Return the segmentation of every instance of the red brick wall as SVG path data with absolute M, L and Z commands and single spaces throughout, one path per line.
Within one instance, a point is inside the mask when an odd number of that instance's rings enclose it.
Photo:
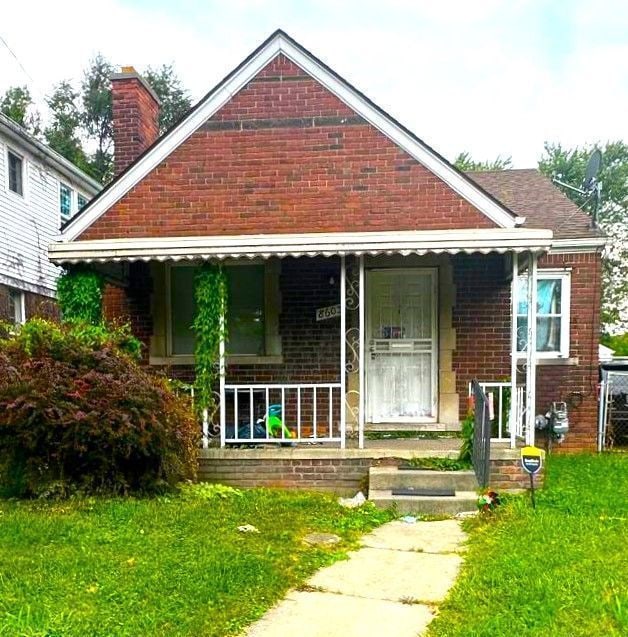
M 216 235 L 266 233 L 467 228 L 494 228 L 494 224 L 437 178 L 310 77 L 280 56 L 104 215 L 82 234 L 80 239 L 101 239 L 118 237 Z
M 578 360 L 578 365 L 538 365 L 537 370 L 537 413 L 545 413 L 554 400 L 565 400 L 568 404 L 571 429 L 564 443 L 553 446 L 555 450 L 595 449 L 597 424 L 597 403 L 600 279 L 600 255 L 588 254 L 546 255 L 539 260 L 539 268 L 571 268 L 571 284 L 570 357 Z M 469 381 L 473 378 L 486 381 L 507 380 L 510 375 L 510 284 L 505 279 L 505 270 L 502 257 L 496 255 L 478 256 L 479 255 L 454 257 L 454 281 L 457 287 L 457 298 L 454 310 L 454 325 L 456 329 L 457 347 L 453 359 L 458 391 L 461 397 L 460 418 L 465 415 Z
M 151 295 L 153 291 L 153 286 L 149 264 L 141 262 L 130 264 L 128 282 L 128 286 L 124 287 L 106 284 L 103 296 L 103 315 L 106 320 L 112 322 L 130 323 L 134 335 L 143 342 L 143 362 L 148 362 L 150 347 L 150 339 L 152 334 Z
M 114 174 L 118 175 L 147 148 L 154 142 L 159 133 L 158 121 L 159 111 L 159 105 L 138 77 L 129 74 L 128 77 L 113 76 L 112 81 L 112 99 L 114 142 Z
M 596 446 L 597 424 L 597 387 L 599 375 L 598 347 L 600 332 L 600 308 L 601 262 L 600 256 L 592 253 L 579 254 L 549 255 L 540 260 L 540 267 L 571 268 L 571 284 L 570 357 L 578 359 L 578 366 L 546 366 L 539 368 L 537 384 L 537 411 L 548 409 L 552 400 L 563 400 L 568 403 L 570 431 L 563 444 L 553 446 L 554 451 L 565 450 L 594 450 Z
M 275 487 L 321 491 L 345 495 L 353 495 L 359 490 L 367 493 L 369 468 L 378 461 L 370 458 L 300 459 L 242 459 L 206 458 L 200 457 L 199 462 L 198 477 L 200 481 L 215 482 L 240 487 Z

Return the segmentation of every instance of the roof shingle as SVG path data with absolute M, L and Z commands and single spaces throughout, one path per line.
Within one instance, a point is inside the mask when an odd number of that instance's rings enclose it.
M 526 218 L 525 227 L 536 228 L 543 228 L 552 230 L 556 239 L 570 239 L 602 236 L 601 230 L 591 227 L 591 217 L 579 208 L 558 189 L 550 180 L 535 169 L 512 169 L 499 171 L 469 172 L 465 173 L 480 186 L 518 215 Z

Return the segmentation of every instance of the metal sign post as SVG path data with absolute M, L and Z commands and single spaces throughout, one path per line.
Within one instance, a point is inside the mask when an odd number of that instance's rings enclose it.
M 527 446 L 521 449 L 521 462 L 522 468 L 530 475 L 530 482 L 531 500 L 534 510 L 536 506 L 535 499 L 534 475 L 540 472 L 544 454 L 543 450 L 533 446 Z

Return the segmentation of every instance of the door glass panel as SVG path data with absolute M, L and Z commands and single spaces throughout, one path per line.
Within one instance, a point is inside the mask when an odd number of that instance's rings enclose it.
M 410 421 L 433 416 L 434 393 L 433 318 L 434 303 L 433 284 L 433 272 L 423 270 L 407 271 L 392 270 L 388 271 L 374 271 L 369 273 L 368 308 L 369 359 L 367 363 L 367 376 L 369 415 L 372 422 Z

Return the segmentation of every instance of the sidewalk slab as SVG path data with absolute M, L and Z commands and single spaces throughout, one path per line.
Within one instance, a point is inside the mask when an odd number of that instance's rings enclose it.
M 426 605 L 406 604 L 382 600 L 367 599 L 321 592 L 299 592 L 295 591 L 272 609 L 246 633 L 246 637 L 358 637 L 380 637 L 391 634 L 397 637 L 414 637 L 426 628 L 433 617 L 431 610 Z
M 456 578 L 462 559 L 458 554 L 436 554 L 385 549 L 364 548 L 351 554 L 348 560 L 336 563 L 318 572 L 309 580 L 308 584 L 324 591 L 366 598 L 395 601 L 410 600 L 433 603 L 442 601 Z
M 439 521 L 418 521 L 414 524 L 408 524 L 401 521 L 393 521 L 376 529 L 362 539 L 362 545 L 371 548 L 380 548 L 404 551 L 421 551 L 431 553 L 450 553 L 464 551 L 464 543 L 466 539 L 466 535 L 457 520 L 450 519 Z

